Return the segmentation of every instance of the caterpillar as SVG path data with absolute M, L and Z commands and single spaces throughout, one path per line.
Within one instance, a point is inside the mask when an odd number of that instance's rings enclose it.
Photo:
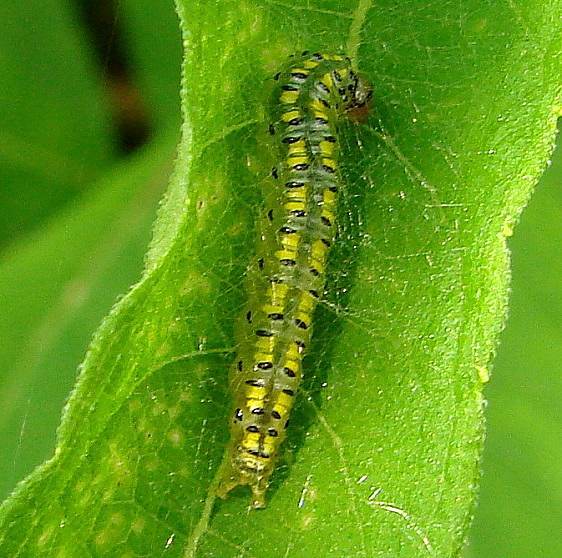
M 364 121 L 372 94 L 371 86 L 353 70 L 350 58 L 337 54 L 305 53 L 292 58 L 287 68 L 274 76 L 275 86 L 272 121 L 268 128 L 280 161 L 272 169 L 268 185 L 267 207 L 262 223 L 257 257 L 248 270 L 249 308 L 245 315 L 246 327 L 229 379 L 234 401 L 230 417 L 231 435 L 220 473 L 217 495 L 223 498 L 236 486 L 249 484 L 252 494 L 252 508 L 265 508 L 265 495 L 280 447 L 284 439 L 289 417 L 302 376 L 302 361 L 311 336 L 313 312 L 324 289 L 326 260 L 336 232 L 336 205 L 341 179 L 338 169 L 338 126 L 343 116 L 355 121 Z

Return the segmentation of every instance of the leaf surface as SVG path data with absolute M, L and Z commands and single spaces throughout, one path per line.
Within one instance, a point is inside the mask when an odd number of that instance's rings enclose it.
M 30 478 L 2 508 L 0 550 L 9 555 L 32 555 L 40 551 L 69 556 L 355 556 L 456 556 L 463 542 L 478 481 L 482 433 L 482 386 L 505 311 L 508 269 L 505 241 L 551 150 L 560 76 L 559 3 L 471 2 L 430 4 L 319 2 L 291 3 L 179 2 L 186 57 L 182 95 L 185 123 L 175 174 L 158 218 L 143 280 L 117 305 L 96 334 L 62 424 L 56 456 Z M 366 126 L 345 129 L 343 167 L 348 187 L 342 202 L 339 240 L 333 251 L 326 299 L 315 316 L 315 337 L 306 365 L 307 379 L 294 413 L 284 461 L 278 468 L 264 512 L 247 512 L 248 494 L 242 490 L 223 502 L 214 501 L 213 486 L 228 434 L 226 415 L 229 404 L 227 372 L 233 358 L 234 324 L 244 302 L 244 271 L 253 253 L 261 183 L 269 172 L 268 95 L 272 76 L 291 53 L 303 50 L 346 51 L 375 87 L 376 109 Z
M 553 558 L 562 554 L 562 542 L 557 535 L 562 513 L 562 482 L 559 472 L 559 464 L 562 460 L 562 415 L 559 402 L 562 397 L 562 386 L 559 381 L 562 356 L 562 332 L 560 326 L 562 311 L 562 233 L 560 226 L 562 218 L 562 146 L 559 144 L 553 158 L 553 164 L 545 173 L 509 245 L 513 253 L 513 277 L 508 326 L 502 336 L 492 382 L 486 393 L 489 404 L 487 412 L 488 429 L 483 460 L 483 478 L 478 507 L 470 538 L 469 556 L 536 556 L 542 558 Z

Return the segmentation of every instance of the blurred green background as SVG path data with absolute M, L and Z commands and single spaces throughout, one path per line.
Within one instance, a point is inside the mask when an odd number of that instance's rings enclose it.
M 0 495 L 3 499 L 26 474 L 51 455 L 60 414 L 93 331 L 119 295 L 139 278 L 152 225 L 173 164 L 180 123 L 179 92 L 181 41 L 172 1 L 124 0 L 117 2 L 30 0 L 23 5 L 4 2 L 0 7 L 3 31 L 0 35 L 0 208 L 0 433 L 3 450 L 0 455 Z M 562 359 L 562 229 L 562 152 L 559 147 L 511 241 L 513 274 L 510 314 L 487 391 L 488 434 L 484 456 L 481 494 L 465 555 L 469 558 L 562 556 L 560 529 L 562 522 L 562 426 L 560 366 Z

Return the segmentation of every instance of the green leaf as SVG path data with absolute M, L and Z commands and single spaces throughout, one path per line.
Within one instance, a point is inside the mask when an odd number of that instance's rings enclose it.
M 470 539 L 471 556 L 533 556 L 546 558 L 562 556 L 562 540 L 558 537 L 562 506 L 562 482 L 559 465 L 562 461 L 562 429 L 560 367 L 562 360 L 562 332 L 560 326 L 562 311 L 562 233 L 560 226 L 562 219 L 562 144 L 558 145 L 552 164 L 543 177 L 510 245 L 513 253 L 513 278 L 508 326 L 504 334 L 496 362 L 493 381 L 486 393 L 489 404 L 487 415 L 488 431 L 484 453 L 482 491 Z
M 482 385 L 505 310 L 507 263 L 505 240 L 544 165 L 553 139 L 560 69 L 559 4 L 498 2 L 487 5 L 474 1 L 397 7 L 395 3 L 343 2 L 243 5 L 238 2 L 180 2 L 186 57 L 182 97 L 186 119 L 176 171 L 160 212 L 144 278 L 115 308 L 96 333 L 61 426 L 56 456 L 28 479 L 0 511 L 0 551 L 7 555 L 200 556 L 455 556 L 462 545 L 477 484 L 482 437 Z M 308 377 L 293 418 L 285 453 L 268 494 L 267 510 L 247 513 L 249 495 L 242 489 L 223 502 L 214 501 L 213 489 L 228 434 L 226 414 L 230 405 L 226 382 L 234 344 L 233 325 L 244 301 L 244 272 L 253 251 L 261 181 L 268 173 L 267 102 L 271 78 L 292 52 L 304 49 L 334 51 L 343 47 L 375 86 L 376 112 L 365 127 L 345 130 L 344 170 L 349 188 L 342 202 L 340 239 L 334 248 L 326 300 L 315 316 L 315 338 L 306 366 Z
M 113 132 L 110 128 L 109 106 L 102 93 L 100 76 L 96 74 L 92 57 L 85 44 L 86 38 L 77 23 L 76 15 L 65 2 L 58 0 L 31 0 L 24 2 L 3 2 L 0 6 L 2 29 L 0 36 L 0 121 L 3 125 L 0 140 L 0 248 L 12 239 L 31 229 L 86 188 L 113 159 Z
M 55 444 L 55 430 L 60 420 L 61 409 L 76 378 L 76 365 L 82 358 L 93 331 L 120 294 L 138 279 L 158 201 L 166 184 L 176 136 L 162 138 L 124 164 L 115 168 L 72 206 L 49 220 L 48 224 L 9 248 L 0 262 L 0 298 L 3 302 L 0 318 L 0 337 L 2 344 L 0 355 L 0 438 L 3 442 L 0 457 L 0 496 L 5 497 L 22 478 L 52 454 Z

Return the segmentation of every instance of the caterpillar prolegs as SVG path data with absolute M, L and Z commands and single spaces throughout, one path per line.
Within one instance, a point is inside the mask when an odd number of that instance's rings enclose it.
M 239 348 L 230 380 L 233 402 L 230 418 L 231 438 L 226 452 L 217 493 L 222 498 L 237 485 L 249 485 L 252 492 L 252 507 L 265 507 L 265 494 L 287 426 L 288 420 L 303 373 L 301 363 L 310 340 L 313 313 L 324 288 L 326 263 L 330 247 L 335 240 L 337 195 L 342 182 L 338 168 L 339 142 L 338 125 L 343 117 L 361 121 L 367 112 L 372 92 L 370 87 L 354 70 L 350 59 L 339 54 L 305 53 L 291 59 L 291 64 L 283 71 L 275 75 L 274 112 L 269 129 L 272 146 L 278 153 L 278 162 L 272 170 L 269 187 L 275 192 L 275 207 L 268 207 L 263 225 L 271 238 L 267 248 L 258 253 L 248 272 L 252 284 L 247 317 L 249 334 Z

